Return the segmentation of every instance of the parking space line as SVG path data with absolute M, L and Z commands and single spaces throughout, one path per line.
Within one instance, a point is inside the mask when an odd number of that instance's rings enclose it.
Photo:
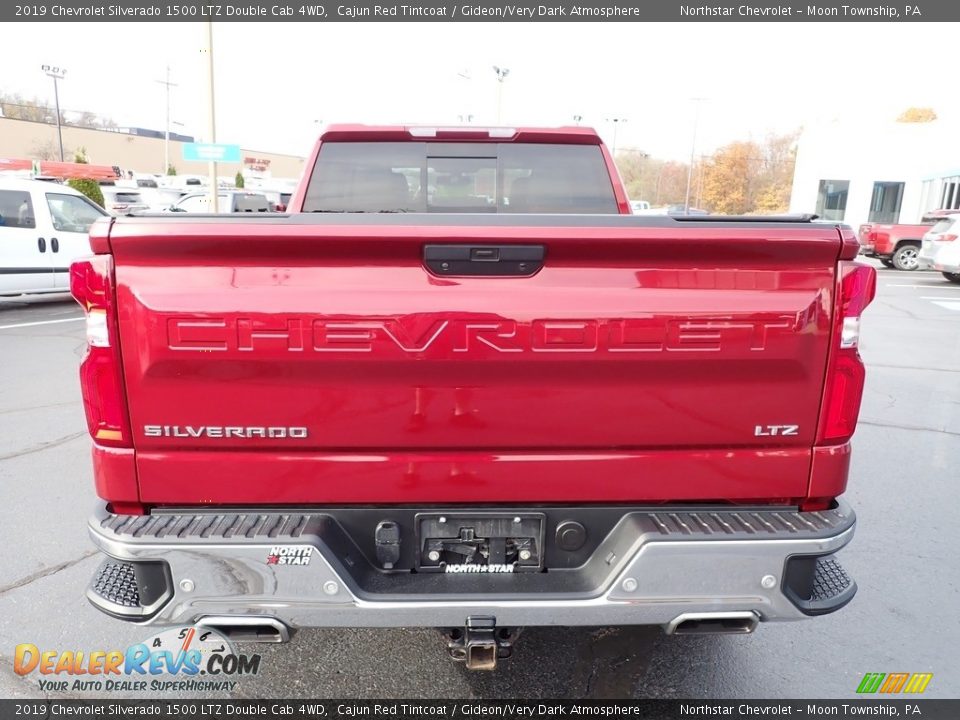
M 955 310 L 960 311 L 960 300 L 956 301 L 933 301 L 933 304 L 937 305 L 943 308 L 950 310 Z
M 61 319 L 53 320 L 23 323 L 0 326 L 0 330 L 12 329 L 17 328 L 36 326 L 61 323 L 80 321 L 84 320 L 84 317 L 77 317 L 73 318 Z
M 894 284 L 888 283 L 883 286 L 886 287 L 899 287 L 918 288 L 942 290 L 960 290 L 960 286 L 956 287 L 952 287 L 948 285 L 932 284 L 921 285 L 919 284 Z
M 954 301 L 958 299 L 956 296 L 920 296 L 920 299 L 935 300 L 943 300 Z

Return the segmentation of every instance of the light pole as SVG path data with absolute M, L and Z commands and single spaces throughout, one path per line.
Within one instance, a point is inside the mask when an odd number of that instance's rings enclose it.
M 63 80 L 67 69 L 54 66 L 46 65 L 42 65 L 42 70 L 49 76 L 53 78 L 55 94 L 55 106 L 57 130 L 58 134 L 59 152 L 60 161 L 64 162 L 64 152 L 62 138 L 62 132 L 58 92 L 58 80 Z
M 613 123 L 614 132 L 613 135 L 613 141 L 612 145 L 611 154 L 615 157 L 616 152 L 617 140 L 617 136 L 618 128 L 619 124 L 627 122 L 627 118 L 608 118 L 607 121 Z
M 497 123 L 500 124 L 502 116 L 502 105 L 503 85 L 504 81 L 511 71 L 506 68 L 501 68 L 497 66 L 493 66 L 493 69 L 497 76 L 498 85 L 497 104 Z
M 208 82 L 208 143 L 216 144 L 215 104 L 214 89 L 213 35 L 213 21 L 206 21 L 206 28 L 207 78 Z M 216 161 L 212 160 L 207 164 L 210 178 L 210 210 L 213 214 L 218 212 L 218 192 L 217 165 Z
M 167 64 L 166 71 L 165 80 L 154 81 L 165 86 L 166 114 L 164 152 L 164 165 L 162 174 L 167 176 L 170 166 L 169 148 L 170 136 L 170 88 L 178 85 L 170 81 L 170 68 Z
M 460 123 L 472 123 L 474 117 L 473 113 L 469 112 L 471 103 L 469 90 L 457 100 L 458 103 L 462 103 L 468 112 L 460 114 L 458 116 Z M 469 69 L 465 69 L 462 71 L 457 73 L 457 77 L 467 83 L 472 83 L 472 76 Z M 465 96 L 466 101 L 463 100 Z M 465 87 L 471 87 L 469 85 Z
M 645 199 L 645 194 L 643 191 L 643 183 L 644 177 L 645 161 L 650 157 L 649 153 L 638 151 L 639 161 L 638 184 L 641 197 L 638 199 Z
M 689 215 L 692 176 L 696 145 L 700 108 L 704 98 L 699 97 L 691 99 L 695 104 L 693 132 L 690 155 L 690 161 L 688 167 L 685 198 L 685 214 Z

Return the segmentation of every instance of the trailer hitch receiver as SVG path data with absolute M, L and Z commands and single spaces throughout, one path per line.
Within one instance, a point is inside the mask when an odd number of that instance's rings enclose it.
M 510 657 L 517 632 L 496 625 L 496 618 L 489 616 L 469 616 L 463 629 L 455 628 L 446 631 L 448 642 L 448 651 L 452 659 L 465 663 L 469 670 L 495 670 L 498 659 Z

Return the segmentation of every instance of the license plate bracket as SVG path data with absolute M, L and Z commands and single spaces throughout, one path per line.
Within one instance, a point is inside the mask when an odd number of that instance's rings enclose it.
M 504 573 L 538 571 L 543 570 L 543 554 L 545 517 L 543 513 L 515 512 L 439 512 L 418 514 L 416 520 L 418 551 L 418 571 L 453 573 Z

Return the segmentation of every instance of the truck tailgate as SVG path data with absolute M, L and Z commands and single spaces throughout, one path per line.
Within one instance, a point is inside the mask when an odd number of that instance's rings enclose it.
M 266 219 L 122 219 L 112 227 L 121 352 L 142 502 L 155 503 L 577 502 L 787 499 L 806 495 L 827 359 L 840 237 L 835 226 L 701 222 L 646 223 L 636 218 L 513 218 L 385 216 L 304 216 Z M 528 244 L 545 248 L 543 268 L 531 276 L 443 276 L 424 267 L 426 244 L 497 248 Z

